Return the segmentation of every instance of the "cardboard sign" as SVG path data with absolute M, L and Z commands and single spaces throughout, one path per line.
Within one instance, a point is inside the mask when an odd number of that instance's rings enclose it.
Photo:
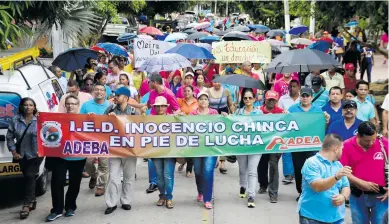
M 221 42 L 216 42 L 212 43 L 212 48 L 213 48 L 212 52 L 216 59 L 216 63 L 224 64 L 233 63 L 242 63 L 246 61 L 253 63 L 271 63 L 271 46 L 268 42 L 252 41 L 223 41 Z
M 139 38 L 135 38 L 137 39 L 134 39 L 134 54 L 135 66 L 136 68 L 140 67 L 143 62 L 148 58 L 154 55 L 158 55 L 163 53 L 172 48 L 176 45 L 175 43 L 171 43 L 162 41 L 152 40 L 148 40 Z

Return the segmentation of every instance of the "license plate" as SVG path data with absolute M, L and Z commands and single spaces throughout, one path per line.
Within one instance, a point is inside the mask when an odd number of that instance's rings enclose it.
M 0 163 L 0 176 L 4 176 L 20 174 L 22 173 L 20 169 L 20 167 L 18 163 Z

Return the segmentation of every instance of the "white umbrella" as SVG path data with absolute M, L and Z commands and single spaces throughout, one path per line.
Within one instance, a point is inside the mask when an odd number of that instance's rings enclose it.
M 196 26 L 197 25 L 199 24 L 196 22 L 192 23 L 191 23 L 185 26 L 186 29 L 192 28 Z
M 149 73 L 151 73 L 163 71 L 174 71 L 182 68 L 191 67 L 191 64 L 189 60 L 188 60 L 184 57 L 178 54 L 174 53 L 167 53 L 163 54 L 155 55 L 145 60 L 138 69 L 138 71 L 145 71 Z
M 137 38 L 149 40 L 153 40 L 153 37 L 152 37 L 148 35 L 137 35 Z
M 194 25 L 194 29 L 199 30 L 197 29 L 202 29 L 206 28 L 210 26 L 210 22 L 203 22 L 201 23 L 200 23 L 195 26 Z
M 314 42 L 308 39 L 304 38 L 295 38 L 297 39 L 292 39 L 291 42 L 292 44 L 301 45 L 310 45 L 314 43 Z
M 174 42 L 178 40 L 186 40 L 188 35 L 185 33 L 173 33 L 169 35 L 165 38 L 164 42 L 165 41 L 168 42 L 172 42 L 172 41 Z

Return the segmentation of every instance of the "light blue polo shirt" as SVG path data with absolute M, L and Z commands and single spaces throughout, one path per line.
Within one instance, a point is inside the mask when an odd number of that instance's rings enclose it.
M 318 94 L 324 90 L 324 91 L 312 104 L 316 106 L 321 107 L 325 106 L 329 100 L 329 91 L 327 90 L 323 87 L 321 87 L 319 91 L 317 92 L 319 93 L 313 93 L 312 99 L 314 99 Z
M 87 114 L 92 112 L 93 113 L 97 115 L 103 115 L 105 111 L 108 107 L 110 104 L 108 100 L 105 100 L 103 104 L 100 104 L 96 103 L 94 99 L 88 101 L 83 104 L 82 105 L 80 109 L 80 114 Z
M 332 196 L 340 194 L 342 189 L 350 186 L 347 177 L 342 177 L 336 184 L 326 191 L 318 192 L 314 191 L 311 187 L 312 182 L 334 176 L 343 166 L 339 161 L 330 162 L 319 153 L 307 159 L 301 171 L 303 180 L 302 181 L 302 192 L 298 204 L 297 211 L 304 217 L 322 222 L 331 223 L 336 222 L 344 218 L 346 212 L 344 204 L 340 206 L 334 206 L 331 201 Z
M 291 113 L 300 112 L 322 112 L 322 108 L 314 105 L 312 105 L 310 109 L 308 110 L 310 111 L 304 111 L 302 107 L 301 108 L 301 103 L 299 103 L 301 102 L 297 103 L 289 107 L 288 111 Z
M 363 121 L 369 121 L 370 119 L 375 118 L 375 114 L 374 105 L 366 99 L 365 100 L 364 102 L 359 101 L 357 97 L 356 96 L 353 100 L 357 103 L 358 110 L 356 115 L 358 119 L 362 120 Z

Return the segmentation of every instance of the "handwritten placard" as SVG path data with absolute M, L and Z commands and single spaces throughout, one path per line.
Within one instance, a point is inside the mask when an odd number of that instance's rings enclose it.
M 154 55 L 158 55 L 163 53 L 172 48 L 176 45 L 175 43 L 163 42 L 165 41 L 150 40 L 138 38 L 134 39 L 134 53 L 135 67 L 137 68 L 148 58 Z
M 271 46 L 268 42 L 250 41 L 224 41 L 222 42 L 216 42 L 212 43 L 212 48 L 213 48 L 212 52 L 216 59 L 216 63 L 242 63 L 246 61 L 253 63 L 271 63 Z

